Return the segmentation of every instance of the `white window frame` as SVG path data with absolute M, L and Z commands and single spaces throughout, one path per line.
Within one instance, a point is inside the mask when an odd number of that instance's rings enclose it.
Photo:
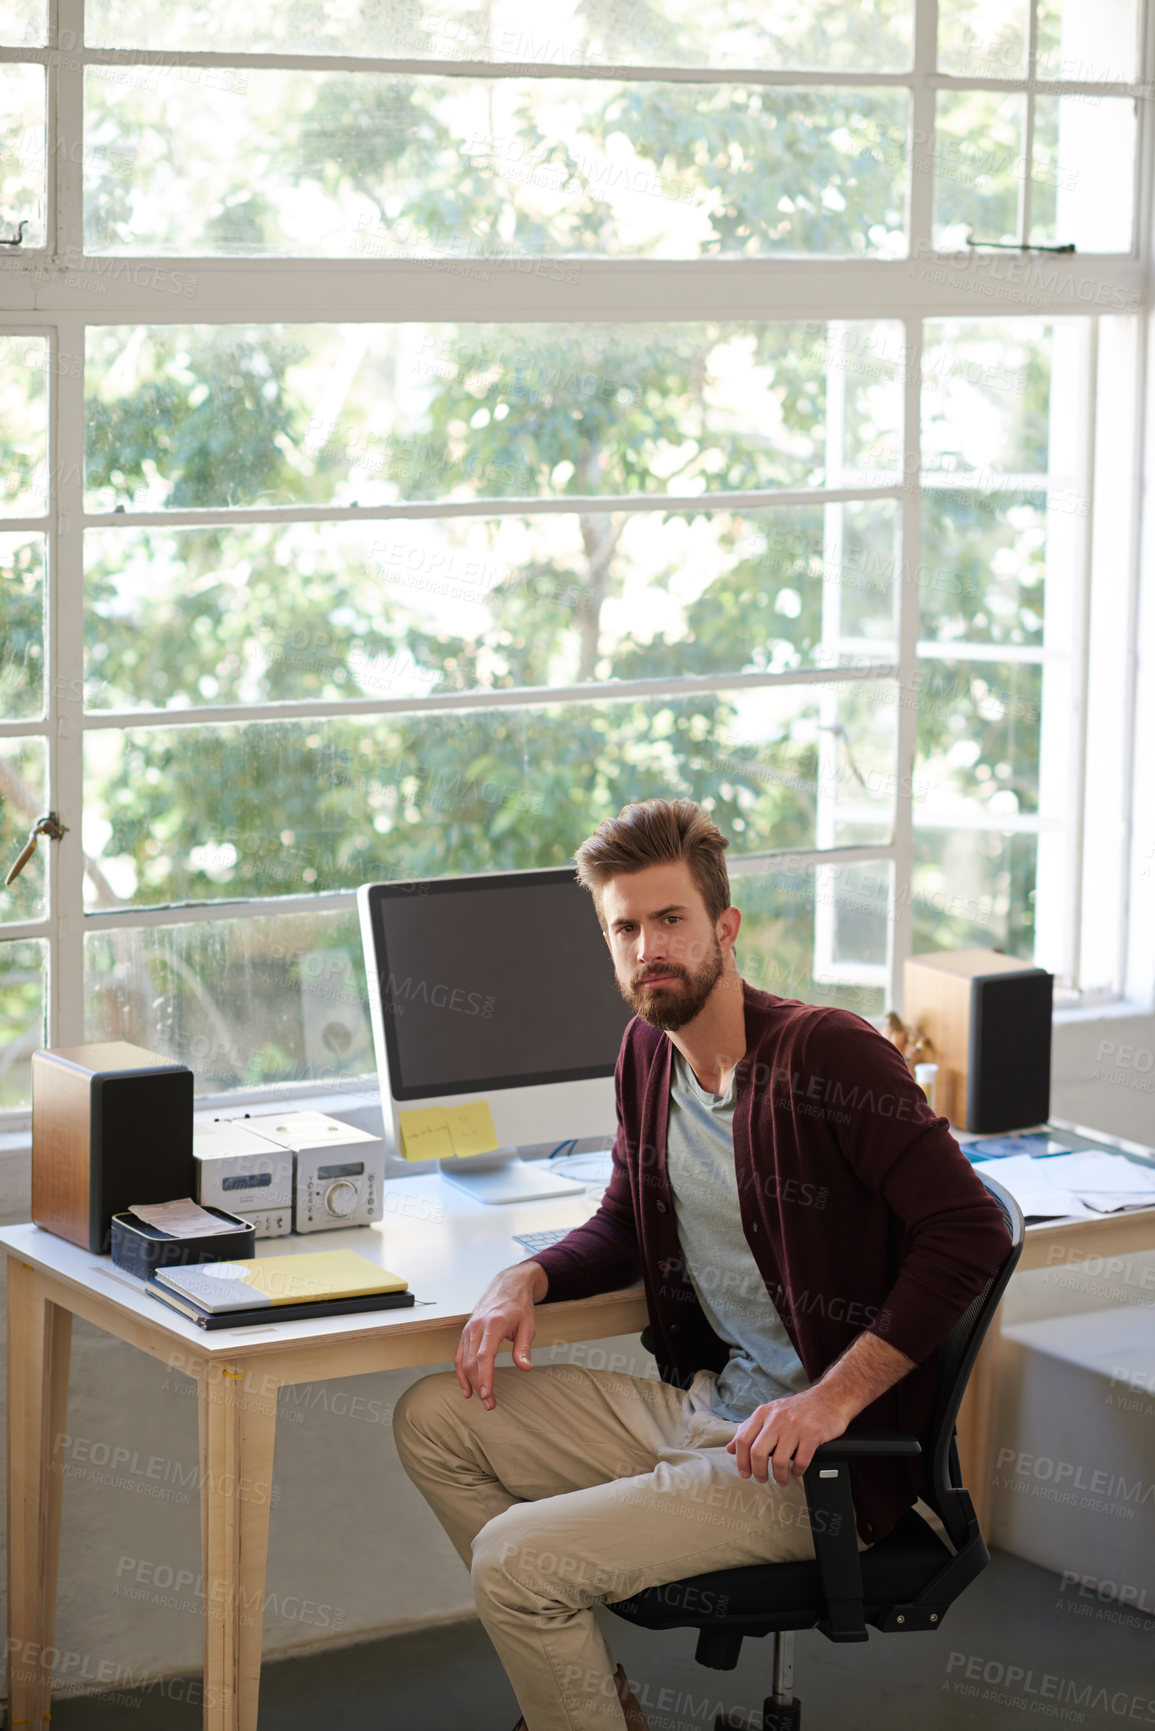
M 83 713 L 82 532 L 107 520 L 83 510 L 83 378 L 58 358 L 82 355 L 86 323 L 293 322 L 315 320 L 322 280 L 326 323 L 380 322 L 384 304 L 392 322 L 470 322 L 899 319 L 909 355 L 918 355 L 924 319 L 1015 315 L 1016 305 L 975 295 L 980 272 L 1009 283 L 1017 278 L 1000 260 L 934 253 L 930 246 L 933 175 L 917 168 L 912 148 L 908 185 L 910 256 L 904 260 L 737 259 L 582 262 L 580 290 L 495 260 L 484 280 L 459 278 L 412 260 L 164 259 L 164 269 L 194 273 L 198 292 L 191 302 L 157 291 L 152 258 L 86 258 L 82 232 L 83 66 L 88 63 L 495 74 L 491 64 L 262 55 L 83 50 L 83 0 L 50 0 L 48 48 L 0 50 L 0 60 L 35 60 L 48 67 L 48 130 L 54 143 L 47 189 L 48 246 L 0 261 L 0 332 L 46 336 L 51 346 L 49 466 L 53 484 L 45 518 L 5 521 L 4 529 L 44 529 L 48 539 L 47 714 L 42 722 L 0 722 L 0 738 L 40 736 L 49 749 L 47 805 L 79 832 L 84 732 L 121 723 L 187 725 L 230 719 L 381 713 L 402 703 L 276 704 L 118 715 Z M 1050 255 L 1032 278 L 1032 318 L 1087 312 L 1118 296 L 1142 315 L 1149 303 L 1145 264 L 1150 256 L 1153 129 L 1150 96 L 1154 32 L 1145 29 L 1144 79 L 1128 85 L 949 77 L 935 72 L 936 0 L 916 0 L 914 61 L 907 74 L 730 72 L 716 76 L 766 84 L 908 88 L 912 135 L 932 137 L 935 92 L 979 88 L 1028 95 L 1027 156 L 1036 95 L 1131 95 L 1140 100 L 1131 255 Z M 52 1046 L 83 1040 L 84 935 L 100 930 L 352 907 L 352 892 L 182 907 L 83 913 L 83 858 L 79 846 L 49 846 L 47 917 L 0 928 L 0 939 L 39 938 L 48 940 L 47 1039 Z M 1117 894 L 1128 993 L 1149 994 L 1155 938 L 1147 913 L 1131 919 L 1143 878 L 1155 876 L 1155 837 L 1136 824 L 1133 793 L 1142 768 L 1137 732 L 1140 536 L 1137 514 L 1121 594 L 1122 613 L 1132 627 L 1119 729 L 1127 761 L 1121 794 L 1119 882 L 1097 892 Z M 902 962 L 911 949 L 914 828 L 910 790 L 915 762 L 916 710 L 900 702 L 897 716 L 895 829 L 890 846 L 747 855 L 732 862 L 736 877 L 782 865 L 836 866 L 862 860 L 892 860 L 897 891 L 885 973 L 891 1003 L 901 1004 Z M 930 646 L 919 645 L 917 570 L 921 523 L 921 489 L 901 486 L 867 490 L 867 497 L 899 499 L 905 574 L 897 593 L 897 662 L 874 671 L 912 692 Z M 1085 559 L 1072 646 L 1074 702 L 1085 704 L 1090 674 L 1091 637 Z M 587 688 L 422 700 L 441 709 L 596 697 Z M 903 475 L 919 476 L 919 376 L 909 366 L 904 383 Z M 310 508 L 277 514 L 317 521 L 445 515 L 444 506 L 368 509 Z M 1076 824 L 1063 965 L 1077 969 L 1083 886 L 1077 882 L 1084 833 Z M 241 510 L 132 513 L 133 525 L 264 520 L 270 514 Z M 832 674 L 813 672 L 689 682 L 685 689 L 780 683 L 820 684 Z M 748 503 L 830 503 L 848 492 L 830 488 L 741 497 Z M 1127 437 L 1138 475 L 1144 459 L 1145 392 L 1136 389 Z M 1077 465 L 1089 480 L 1095 460 L 1093 417 L 1088 417 Z M 653 508 L 659 501 L 645 496 L 597 501 L 598 510 Z M 700 78 L 684 69 L 645 68 L 636 75 L 647 80 Z M 1081 805 L 1087 770 L 1084 746 L 1074 748 Z M 1028 233 L 1031 183 L 1024 181 L 1021 221 Z M 1138 338 L 1139 378 L 1147 375 L 1146 335 Z M 0 1130 L 23 1119 L 0 1114 Z

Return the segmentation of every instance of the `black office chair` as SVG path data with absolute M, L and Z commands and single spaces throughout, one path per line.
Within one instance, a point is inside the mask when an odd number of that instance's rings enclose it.
M 847 1463 L 871 1457 L 920 1454 L 919 1440 L 908 1434 L 855 1427 L 817 1450 L 804 1478 L 816 1559 L 732 1568 L 653 1588 L 607 1608 L 631 1622 L 651 1629 L 698 1628 L 697 1662 L 722 1671 L 736 1667 L 744 1637 L 774 1634 L 773 1687 L 763 1706 L 763 1731 L 799 1731 L 801 1707 L 793 1692 L 793 1642 L 795 1630 L 816 1628 L 834 1642 L 866 1641 L 868 1624 L 886 1633 L 937 1629 L 951 1603 L 988 1563 L 989 1554 L 967 1490 L 961 1485 L 954 1424 L 981 1342 L 1021 1253 L 1024 1222 L 1015 1200 L 982 1170 L 979 1175 L 1001 1209 L 1013 1243 L 1001 1268 L 971 1303 L 943 1343 L 940 1391 L 932 1431 L 932 1456 L 922 1498 L 940 1518 L 951 1549 L 913 1508 L 906 1510 L 892 1531 L 874 1546 L 859 1553 Z M 750 1714 L 716 1718 L 715 1731 L 753 1725 Z

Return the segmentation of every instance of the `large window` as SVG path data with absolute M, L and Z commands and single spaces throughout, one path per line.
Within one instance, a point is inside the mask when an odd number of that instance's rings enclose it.
M 747 976 L 767 989 L 877 1014 L 896 998 L 910 949 L 973 943 L 1039 957 L 1069 996 L 1118 993 L 1126 954 L 1123 861 L 1133 694 L 1117 667 L 1135 597 L 1134 485 L 1139 361 L 1140 20 L 1136 6 L 996 6 L 651 0 L 604 9 L 487 4 L 283 5 L 60 0 L 51 43 L 42 6 L 0 5 L 0 75 L 13 125 L 0 160 L 0 571 L 0 842 L 6 868 L 43 812 L 61 821 L 0 900 L 0 1108 L 27 1103 L 29 1052 L 44 1040 L 125 1037 L 189 1061 L 204 1092 L 354 1078 L 372 1069 L 352 890 L 363 880 L 561 864 L 591 826 L 631 798 L 682 793 L 706 802 L 732 838 Z

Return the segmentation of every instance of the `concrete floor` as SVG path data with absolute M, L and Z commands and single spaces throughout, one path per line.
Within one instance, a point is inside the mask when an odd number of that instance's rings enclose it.
M 1045 1722 L 1101 1728 L 1155 1723 L 1155 1619 L 1063 1589 L 1057 1576 L 1007 1554 L 995 1553 L 988 1571 L 959 1599 L 940 1633 L 907 1636 L 871 1634 L 868 1645 L 834 1646 L 815 1633 L 797 1637 L 795 1685 L 808 1731 L 984 1731 Z M 518 1716 L 512 1693 L 479 1625 L 467 1621 L 265 1665 L 258 1731 L 505 1731 L 510 1731 Z M 708 1671 L 694 1664 L 692 1632 L 650 1633 L 611 1619 L 613 1648 L 628 1672 L 653 1731 L 711 1731 L 719 1705 L 751 1711 L 768 1691 L 770 1642 L 748 1641 L 736 1672 Z M 177 1679 L 167 1690 L 54 1700 L 53 1731 L 193 1731 L 202 1724 L 198 1687 Z

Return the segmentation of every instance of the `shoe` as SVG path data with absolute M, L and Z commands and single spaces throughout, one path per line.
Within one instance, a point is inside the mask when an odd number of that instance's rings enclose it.
M 624 1669 L 619 1664 L 613 1676 L 619 1699 L 625 1715 L 628 1731 L 649 1731 L 648 1725 L 637 1701 L 629 1687 Z
M 623 1667 L 619 1664 L 614 1674 L 614 1681 L 620 1703 L 624 1711 L 628 1731 L 650 1731 L 645 1718 L 630 1688 Z M 514 1727 L 514 1731 L 529 1731 L 523 1716 Z

